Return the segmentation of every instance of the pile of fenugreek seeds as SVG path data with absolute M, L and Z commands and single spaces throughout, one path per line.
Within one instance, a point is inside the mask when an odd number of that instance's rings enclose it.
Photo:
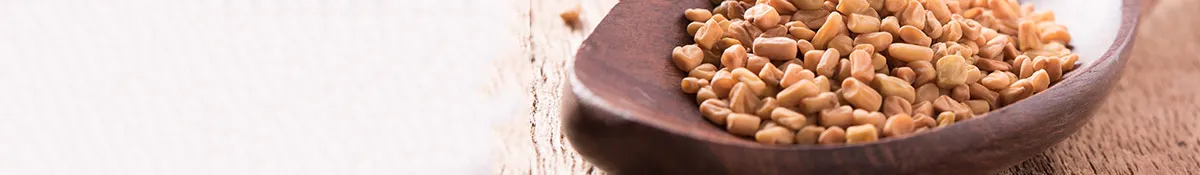
M 682 91 L 695 94 L 703 117 L 736 135 L 753 138 L 761 144 L 832 144 L 873 142 L 882 137 L 901 137 L 964 121 L 1043 91 L 1073 68 L 1078 58 L 1066 45 L 1071 39 L 1065 27 L 1055 23 L 1053 11 L 1036 12 L 1031 4 L 1021 5 L 1014 0 L 713 0 L 716 9 L 688 9 L 682 14 L 691 21 L 686 30 L 696 43 L 674 48 L 672 58 L 676 67 L 688 74 L 681 82 Z

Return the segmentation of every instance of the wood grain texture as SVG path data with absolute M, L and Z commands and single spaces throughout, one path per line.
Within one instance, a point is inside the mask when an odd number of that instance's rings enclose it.
M 1167 0 L 1154 7 L 1143 23 L 1129 66 L 1114 92 L 1097 113 L 1095 117 L 1076 134 L 1045 152 L 1010 169 L 1000 172 L 1000 174 L 1172 174 L 1193 174 L 1200 171 L 1198 161 L 1200 157 L 1200 139 L 1193 133 L 1200 133 L 1195 117 L 1200 113 L 1196 103 L 1200 98 L 1200 94 L 1190 90 L 1200 86 L 1200 80 L 1172 78 L 1197 73 L 1193 69 L 1200 66 L 1200 61 L 1191 57 L 1200 51 L 1185 48 L 1197 48 L 1200 38 L 1186 30 L 1200 26 L 1194 23 L 1181 23 L 1171 16 L 1181 16 L 1195 15 L 1200 8 L 1200 3 L 1181 0 Z M 586 162 L 559 160 L 564 158 L 579 159 L 575 153 L 565 153 L 569 156 L 538 156 L 542 159 L 555 160 L 542 163 L 566 162 L 548 166 L 591 167 Z M 561 139 L 534 144 L 539 149 L 571 151 L 568 143 Z M 544 120 L 534 119 L 532 129 L 551 128 L 557 129 L 557 116 L 551 115 Z M 588 168 L 572 172 L 578 174 L 599 172 Z M 550 173 L 555 174 L 562 171 L 529 171 L 534 174 Z M 561 87 L 544 85 L 538 87 L 560 88 Z M 1175 37 L 1163 37 L 1165 33 Z M 1131 78 L 1127 77 L 1152 77 L 1148 78 Z

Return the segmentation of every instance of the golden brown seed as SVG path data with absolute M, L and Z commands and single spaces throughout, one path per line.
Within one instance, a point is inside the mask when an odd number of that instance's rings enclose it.
M 946 24 L 941 28 L 942 30 L 941 37 L 938 38 L 939 41 L 945 42 L 949 42 L 958 41 L 963 38 L 963 33 L 961 23 L 958 21 L 951 21 Z
M 927 115 L 923 114 L 916 114 L 913 119 L 915 128 L 931 127 L 935 127 L 937 125 L 937 121 Z
M 700 107 L 700 111 L 702 115 L 712 122 L 718 125 L 725 125 L 727 116 L 733 112 L 728 108 L 728 104 L 721 100 L 713 98 L 715 99 L 708 99 L 701 103 Z
M 834 77 L 836 68 L 839 64 L 839 50 L 831 48 L 826 50 L 819 60 L 814 70 L 818 75 L 822 75 L 828 77 Z
M 706 80 L 712 80 L 713 75 L 716 73 L 716 67 L 711 64 L 705 63 L 696 67 L 690 71 L 688 72 L 688 76 Z
M 928 34 L 926 35 L 932 38 L 932 39 L 936 39 L 940 38 L 943 34 L 943 24 L 938 21 L 933 15 L 932 12 L 927 12 L 926 19 L 924 20 L 926 24 L 922 30 Z
M 911 84 L 915 81 L 916 77 L 916 74 L 911 68 L 907 67 L 901 67 L 899 68 L 893 69 L 891 73 L 898 78 L 899 78 L 905 81 L 906 83 Z
M 786 37 L 791 36 L 787 34 L 789 28 L 785 27 L 781 24 L 777 24 L 775 27 L 767 28 L 763 28 L 763 33 L 762 33 L 756 37 L 762 38 L 779 37 Z
M 790 110 L 786 108 L 776 108 L 769 115 L 773 121 L 777 121 L 781 126 L 791 129 L 796 130 L 800 129 L 805 126 L 808 122 L 806 116 L 796 112 Z
M 1019 23 L 1017 38 L 1017 44 L 1019 45 L 1019 49 L 1023 51 L 1034 50 L 1042 48 L 1042 41 L 1040 38 L 1040 34 L 1036 27 L 1034 22 L 1026 20 Z
M 812 10 L 821 9 L 823 5 L 824 1 L 825 0 L 791 0 L 791 3 L 797 7 L 798 9 L 805 10 Z
M 965 101 L 970 99 L 970 91 L 969 86 L 964 84 L 965 85 L 960 85 L 953 88 L 951 90 L 950 96 L 953 100 L 958 101 Z
M 943 112 L 939 114 L 938 114 L 937 118 L 938 124 L 936 127 L 944 127 L 954 123 L 957 119 L 955 114 L 951 112 L 947 111 L 948 112 Z
M 872 33 L 869 33 L 857 35 L 854 39 L 853 42 L 854 45 L 869 44 L 874 47 L 876 51 L 880 51 L 885 50 L 889 47 L 892 42 L 893 38 L 891 34 L 886 32 L 876 32 Z
M 832 39 L 826 47 L 836 49 L 840 51 L 838 57 L 845 57 L 849 55 L 854 49 L 853 40 L 849 36 L 843 35 L 839 35 Z
M 869 111 L 878 111 L 882 103 L 882 98 L 879 93 L 864 83 L 856 79 L 845 79 L 841 85 L 841 94 L 844 100 L 845 100 L 850 104 L 855 107 Z
M 1078 55 L 1076 54 L 1068 54 L 1068 55 L 1061 57 L 1060 56 L 1061 61 L 1062 69 L 1064 72 L 1073 70 L 1078 59 Z
M 803 60 L 803 68 L 807 69 L 808 70 L 816 70 L 819 64 L 825 53 L 825 50 L 814 50 L 806 52 L 805 52 Z
M 830 79 L 824 76 L 818 76 L 814 78 L 813 79 L 813 83 L 817 85 L 818 89 L 822 92 L 831 92 L 831 86 Z
M 995 104 L 999 98 L 999 94 L 987 88 L 980 84 L 977 83 L 969 85 L 969 89 L 970 99 L 984 100 L 990 104 Z
M 801 112 L 806 113 L 816 113 L 826 109 L 829 109 L 840 105 L 835 93 L 829 92 L 823 92 L 815 96 L 802 99 L 799 104 Z
M 738 82 L 732 89 L 730 93 L 730 108 L 733 112 L 738 113 L 755 113 L 758 108 L 761 101 L 753 92 L 744 82 Z
M 772 115 L 771 115 L 774 110 L 779 107 L 778 106 L 776 100 L 772 97 L 765 97 L 758 103 L 759 107 L 755 110 L 754 114 L 765 120 L 767 119 L 771 119 Z M 775 121 L 777 120 L 772 120 Z
M 738 1 L 726 1 L 722 2 L 713 10 L 714 16 L 718 15 L 722 15 L 731 18 L 736 19 L 740 19 L 744 18 L 745 7 L 741 5 Z
M 770 58 L 772 60 L 788 60 L 796 58 L 798 48 L 796 45 L 796 41 L 786 37 L 777 37 L 763 38 L 761 37 L 754 40 L 753 46 L 754 54 Z
M 761 123 L 762 122 L 760 118 L 749 114 L 737 113 L 732 113 L 727 115 L 726 122 L 726 129 L 731 133 L 735 135 L 744 136 L 753 136 L 757 131 Z
M 831 11 L 824 9 L 816 9 L 814 10 L 801 10 L 794 14 L 792 16 L 791 20 L 798 21 L 803 23 L 812 30 L 818 30 L 825 23 L 826 23 Z
M 818 126 L 806 126 L 797 131 L 795 135 L 795 144 L 806 144 L 810 145 L 812 144 L 816 144 L 819 136 L 824 132 L 825 128 Z
M 917 90 L 915 98 L 914 103 L 926 102 L 930 102 L 937 98 L 940 94 L 940 89 L 935 85 L 931 83 L 925 84 L 917 88 Z
M 1013 87 L 1009 87 L 999 92 L 1000 101 L 1002 105 L 1008 105 L 1028 97 L 1028 96 L 1024 94 L 1029 94 L 1032 92 L 1031 88 L 1028 88 L 1017 86 Z
M 682 90 L 686 93 L 696 93 L 704 86 L 708 84 L 707 80 L 700 79 L 692 77 L 686 77 L 682 79 L 681 86 Z M 702 83 L 701 81 L 703 81 L 703 85 Z
M 702 22 L 691 22 L 687 27 L 687 31 L 689 35 L 694 37 L 700 28 L 704 26 L 704 23 Z
M 1039 70 L 1035 72 L 1034 72 L 1032 76 L 1029 78 L 1029 82 L 1034 85 L 1033 86 L 1033 92 L 1036 93 L 1041 92 L 1048 88 L 1050 83 L 1050 79 L 1048 73 L 1047 74 L 1045 70 Z
M 846 132 L 846 143 L 850 144 L 857 143 L 864 143 L 876 141 L 878 138 L 878 131 L 875 126 L 867 124 L 861 125 L 853 126 L 849 127 Z
M 953 88 L 953 87 L 965 84 L 968 77 L 966 76 L 967 67 L 963 57 L 956 55 L 948 55 L 938 60 L 936 68 L 937 72 L 937 85 L 942 88 Z
M 765 4 L 759 4 L 750 8 L 745 11 L 745 16 L 746 21 L 752 24 L 757 27 L 764 29 L 768 28 L 772 28 L 778 25 L 780 18 L 779 14 L 775 8 L 769 5 Z
M 735 45 L 743 46 L 741 42 L 739 40 L 732 38 L 723 38 L 719 40 L 718 41 L 714 47 L 713 50 L 723 51 Z
M 889 16 L 882 19 L 881 22 L 880 30 L 884 32 L 886 32 L 895 36 L 899 36 L 899 30 L 901 27 L 899 23 L 899 20 L 894 16 Z
M 846 127 L 853 124 L 853 109 L 849 106 L 842 106 L 838 107 L 821 110 L 819 114 L 820 119 L 819 121 L 821 125 L 826 127 L 835 126 Z
M 819 89 L 809 80 L 800 80 L 800 81 L 786 88 L 782 91 L 777 94 L 776 99 L 779 106 L 789 107 L 798 104 L 801 100 L 805 98 L 814 96 L 820 93 Z
M 867 51 L 861 50 L 854 50 L 850 55 L 850 75 L 855 78 L 861 81 L 870 81 L 874 80 L 875 76 L 874 72 L 875 68 L 871 56 Z
M 951 97 L 943 95 L 944 96 L 940 96 L 932 102 L 934 109 L 938 111 L 950 111 L 958 115 L 960 119 L 965 119 L 967 114 L 970 113 L 969 108 L 964 106 L 960 103 L 952 99 Z
M 917 28 L 912 26 L 904 26 L 899 28 L 898 33 L 900 38 L 905 42 L 911 44 L 920 46 L 929 47 L 932 43 L 932 38 L 926 35 L 924 32 Z
M 841 81 L 839 80 L 844 80 L 850 77 L 850 69 L 851 67 L 849 59 L 841 59 L 839 60 L 839 64 L 837 67 L 837 73 L 835 73 L 835 79 Z
M 809 51 L 815 50 L 815 48 L 812 44 L 812 43 L 806 40 L 797 40 L 796 46 L 798 47 L 797 53 L 806 53 Z
M 1063 75 L 1062 64 L 1061 59 L 1056 58 L 1046 59 L 1046 64 L 1044 69 L 1048 75 L 1049 81 L 1052 82 L 1061 80 L 1061 79 Z
M 794 133 L 785 128 L 780 128 L 776 127 L 774 128 L 766 128 L 755 133 L 754 136 L 757 142 L 766 144 L 770 144 L 789 145 L 794 143 L 795 138 Z
M 902 20 L 900 22 L 901 25 L 908 25 L 916 27 L 918 29 L 924 29 L 926 22 L 926 15 L 927 13 L 922 4 L 917 1 L 913 0 L 909 0 L 905 10 L 898 14 L 898 19 Z
M 903 98 L 895 96 L 890 96 L 885 99 L 883 109 L 883 114 L 890 116 L 893 116 L 899 114 L 914 115 L 912 112 L 912 107 L 911 103 Z
M 845 131 L 840 127 L 835 126 L 825 129 L 818 137 L 818 143 L 824 145 L 841 144 L 845 142 Z
M 790 14 L 794 13 L 798 10 L 796 6 L 787 0 L 757 0 L 756 3 L 759 4 L 766 4 L 771 6 L 777 10 L 779 14 Z
M 950 21 L 951 17 L 951 13 L 946 3 L 942 0 L 925 0 L 924 6 L 928 9 L 939 22 L 944 23 Z
M 769 86 L 774 87 L 779 85 L 780 80 L 784 75 L 784 71 L 780 70 L 770 63 L 765 63 L 767 64 L 763 66 L 762 70 L 760 70 L 758 74 L 759 78 L 763 81 Z
M 886 10 L 893 13 L 898 13 L 903 11 L 907 5 L 909 0 L 885 0 L 884 5 L 884 10 Z
M 748 88 L 750 88 L 755 95 L 759 96 L 766 96 L 766 83 L 759 78 L 756 73 L 754 73 L 745 68 L 736 68 L 731 72 L 732 78 L 741 82 L 746 83 Z
M 745 64 L 745 68 L 746 68 L 752 72 L 760 72 L 764 66 L 765 67 L 768 64 L 770 64 L 770 60 L 768 58 L 760 56 L 753 54 L 747 54 L 748 57 Z M 723 56 L 722 58 L 728 58 Z
M 795 23 L 800 24 L 802 25 L 799 27 L 790 27 L 788 28 L 788 32 L 792 37 L 800 39 L 802 41 L 809 42 L 806 40 L 812 40 L 816 33 L 811 29 L 805 26 L 801 26 L 804 24 L 803 23 L 797 22 L 792 22 Z
M 915 124 L 913 120 L 909 115 L 905 114 L 900 114 L 889 117 L 884 126 L 883 131 L 883 135 L 890 137 L 901 136 L 912 133 Z
M 1034 62 L 1030 59 L 1024 59 L 1020 61 L 1021 66 L 1020 67 L 1020 72 L 1018 72 L 1019 78 L 1023 78 L 1021 79 L 1027 78 L 1032 75 L 1033 72 L 1036 71 Z
M 880 29 L 880 19 L 875 17 L 857 14 L 850 14 L 849 18 L 846 23 L 846 24 L 850 31 L 861 34 L 865 33 L 878 32 Z
M 799 66 L 790 66 L 784 73 L 782 78 L 779 83 L 781 87 L 787 88 L 801 80 L 809 80 L 813 79 L 814 75 L 810 70 L 806 70 Z
M 724 34 L 724 29 L 720 27 L 716 20 L 711 19 L 706 22 L 704 26 L 699 29 L 694 37 L 694 40 L 699 47 L 705 49 L 711 49 L 715 44 Z
M 997 71 L 990 74 L 982 79 L 980 83 L 989 89 L 994 90 L 1001 90 L 1009 86 L 1013 80 L 1006 74 L 1002 72 Z
M 1050 27 L 1044 30 L 1040 31 L 1041 32 L 1039 36 L 1040 40 L 1044 42 L 1054 42 L 1069 43 L 1071 40 L 1071 36 L 1065 28 L 1060 26 L 1061 27 Z
M 861 11 L 868 8 L 870 6 L 866 0 L 839 0 L 836 9 L 840 12 L 844 14 L 850 14 Z
M 672 59 L 674 63 L 677 68 L 683 71 L 691 71 L 702 63 L 703 59 L 703 51 L 697 46 L 695 44 L 691 45 L 687 45 L 683 46 L 675 47 L 672 54 Z
M 964 102 L 966 103 L 968 107 L 970 107 L 972 112 L 977 115 L 985 113 L 990 111 L 991 109 L 990 105 L 987 101 L 983 100 L 971 100 Z
M 874 53 L 872 57 L 872 64 L 877 72 L 880 73 L 887 73 L 888 69 L 887 59 L 883 55 L 878 53 Z
M 914 105 L 913 112 L 913 113 L 918 114 L 930 116 L 933 116 L 934 114 L 933 106 L 931 102 L 929 101 L 925 101 L 927 102 L 919 102 Z
M 701 22 L 706 21 L 712 17 L 712 13 L 709 10 L 705 9 L 700 9 L 692 8 L 694 9 L 689 9 L 685 10 L 684 14 L 685 18 L 692 21 Z
M 929 61 L 917 61 L 913 62 L 909 62 L 908 65 L 916 74 L 916 77 L 912 84 L 924 84 L 929 83 L 936 79 L 937 75 L 935 68 Z
M 907 101 L 911 101 L 916 100 L 916 91 L 908 82 L 896 77 L 888 76 L 884 74 L 877 74 L 872 82 L 872 87 L 876 88 L 882 96 L 889 97 L 894 96 L 899 97 Z
M 1007 71 L 1010 69 L 1010 65 L 1007 63 L 1001 61 L 989 59 L 978 59 L 975 64 L 980 70 L 987 71 Z
M 721 62 L 724 67 L 733 69 L 734 68 L 741 68 L 746 66 L 747 59 L 747 52 L 745 48 L 739 45 L 735 45 L 724 50 L 724 51 L 721 57 Z
M 889 46 L 888 51 L 889 55 L 901 61 L 907 62 L 922 61 L 932 61 L 934 53 L 931 48 L 917 45 L 902 43 L 894 43 Z
M 852 114 L 854 118 L 853 125 L 859 125 L 868 124 L 873 125 L 878 128 L 883 128 L 887 118 L 883 113 L 875 112 L 870 112 L 860 109 L 856 109 Z
M 837 12 L 833 12 L 829 14 L 824 24 L 820 26 L 812 41 L 811 41 L 817 49 L 824 49 L 842 30 L 845 30 L 845 25 L 843 21 L 843 16 Z

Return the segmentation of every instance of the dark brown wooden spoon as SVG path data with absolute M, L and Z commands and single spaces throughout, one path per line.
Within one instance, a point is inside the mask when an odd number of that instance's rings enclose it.
M 680 80 L 685 74 L 676 69 L 669 60 L 672 47 L 692 43 L 684 29 L 686 24 L 681 12 L 688 8 L 712 8 L 708 0 L 623 0 L 614 7 L 579 49 L 576 61 L 571 65 L 568 85 L 563 100 L 563 129 L 573 147 L 588 161 L 609 172 L 620 174 L 981 174 L 1012 166 L 1063 140 L 1086 123 L 1116 81 L 1127 59 L 1143 0 L 1078 0 L 1046 2 L 1036 1 L 1040 9 L 1055 9 L 1058 21 L 1070 27 L 1075 48 L 1081 55 L 1082 66 L 1068 74 L 1067 78 L 1041 93 L 978 118 L 904 138 L 887 138 L 874 143 L 829 146 L 811 145 L 766 145 L 732 135 L 701 117 L 693 96 L 680 91 Z

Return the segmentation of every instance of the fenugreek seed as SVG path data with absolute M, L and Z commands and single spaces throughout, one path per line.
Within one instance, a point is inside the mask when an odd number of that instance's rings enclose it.
M 847 128 L 846 135 L 846 143 L 850 144 L 857 143 L 863 143 L 872 142 L 878 140 L 879 135 L 878 134 L 878 129 L 872 125 L 867 124 L 863 125 L 852 126 Z
M 850 55 L 850 75 L 855 78 L 861 81 L 870 81 L 874 80 L 875 76 L 874 72 L 875 68 L 872 61 L 871 54 L 866 51 L 862 50 L 854 50 Z
M 705 9 L 689 9 L 685 10 L 684 15 L 687 19 L 692 21 L 701 22 L 706 21 L 712 17 L 712 13 L 709 10 Z
M 1079 56 L 1076 54 L 1068 54 L 1068 55 L 1061 57 L 1060 56 L 1061 61 L 1062 69 L 1065 73 L 1065 71 L 1070 71 L 1074 69 Z
M 781 106 L 787 107 L 797 105 L 802 99 L 814 96 L 820 93 L 819 89 L 809 80 L 800 80 L 800 81 L 786 88 L 782 91 L 777 94 L 776 99 L 777 103 Z
M 761 37 L 754 40 L 753 46 L 754 54 L 770 58 L 772 60 L 788 60 L 796 58 L 798 48 L 796 45 L 796 41 L 786 37 L 777 37 L 763 38 Z
M 916 77 L 916 74 L 911 68 L 907 67 L 898 67 L 900 68 L 893 69 L 891 73 L 893 75 L 905 81 L 906 83 L 911 84 L 915 81 Z
M 925 26 L 922 30 L 927 33 L 927 37 L 928 36 L 932 39 L 939 39 L 943 34 L 943 24 L 938 21 L 934 16 L 932 13 L 927 11 L 926 19 L 924 20 L 926 24 L 925 25 Z
M 845 131 L 840 127 L 835 126 L 825 129 L 818 137 L 818 144 L 827 145 L 840 144 L 845 143 Z
M 762 121 L 760 118 L 749 114 L 737 113 L 730 113 L 726 119 L 726 129 L 731 133 L 735 135 L 744 136 L 752 136 L 756 133 L 759 128 Z
M 745 16 L 746 21 L 752 24 L 757 27 L 764 29 L 768 28 L 772 28 L 778 25 L 780 18 L 779 14 L 775 8 L 768 5 L 764 3 L 756 5 L 750 8 L 745 11 Z
M 764 66 L 765 66 L 771 62 L 768 58 L 760 56 L 753 54 L 747 54 L 747 59 L 745 64 L 745 68 L 746 68 L 752 72 L 760 72 Z M 725 58 L 727 57 L 722 57 Z
M 890 137 L 901 136 L 906 135 L 912 133 L 915 124 L 913 120 L 909 115 L 905 114 L 900 114 L 889 117 L 884 126 L 883 131 L 883 135 Z
M 710 85 L 715 94 L 720 98 L 726 98 L 729 94 L 734 85 L 738 83 L 738 80 L 734 79 L 730 72 L 726 69 L 722 69 L 717 71 L 714 75 L 712 80 L 710 81 Z
M 841 81 L 839 80 L 844 80 L 848 78 L 850 78 L 850 69 L 851 67 L 849 59 L 840 59 L 839 62 L 839 66 L 837 66 L 837 73 L 835 73 L 835 79 Z
M 687 29 L 686 29 L 689 35 L 694 37 L 700 28 L 704 26 L 704 22 L 691 22 L 687 27 Z
M 809 80 L 813 79 L 815 75 L 810 71 L 803 68 L 799 66 L 790 66 L 784 73 L 782 78 L 779 83 L 780 86 L 786 88 L 790 87 L 794 84 L 802 80 Z
M 885 0 L 884 5 L 884 10 L 894 13 L 898 13 L 903 11 L 906 7 L 908 4 L 909 0 Z
M 882 103 L 882 98 L 879 93 L 864 83 L 856 79 L 845 79 L 841 85 L 841 94 L 844 100 L 845 100 L 855 107 L 869 111 L 878 111 Z
M 840 51 L 838 57 L 844 57 L 848 56 L 854 49 L 853 40 L 849 36 L 843 35 L 839 35 L 832 39 L 827 46 L 829 48 L 836 49 Z
M 681 86 L 682 90 L 686 93 L 697 93 L 703 86 L 707 84 L 707 80 L 700 79 L 692 77 L 686 77 L 682 79 Z M 702 85 L 701 81 L 704 81 Z
M 754 94 L 758 96 L 767 96 L 768 90 L 765 82 L 760 79 L 756 73 L 752 72 L 745 68 L 736 68 L 731 72 L 734 79 L 747 84 Z
M 880 19 L 875 17 L 857 14 L 851 14 L 846 24 L 850 31 L 861 34 L 866 33 L 878 32 L 880 29 Z
M 719 15 L 727 16 L 727 17 L 735 19 L 740 19 L 744 18 L 744 13 L 746 9 L 742 4 L 737 1 L 726 1 L 722 2 L 713 10 L 714 16 Z
M 981 40 L 981 33 L 983 26 L 978 22 L 971 19 L 967 19 L 962 22 L 963 37 L 969 40 L 987 41 L 982 39 Z M 958 16 L 956 13 L 954 16 Z M 981 43 L 976 43 L 979 44 Z
M 821 60 L 824 56 L 825 52 L 825 50 L 812 50 L 804 53 L 803 63 L 803 68 L 807 69 L 808 70 L 816 70 Z M 836 55 L 838 54 L 833 54 Z
M 796 6 L 787 0 L 757 0 L 756 3 L 766 4 L 771 6 L 775 8 L 780 14 L 792 14 L 796 12 L 798 10 Z
M 901 27 L 897 18 L 898 17 L 893 16 L 889 16 L 882 19 L 881 22 L 880 30 L 884 32 L 886 32 L 893 35 L 894 36 L 899 36 L 899 30 Z
M 826 50 L 822 56 L 820 57 L 819 61 L 814 69 L 817 74 L 829 77 L 834 77 L 836 72 L 836 68 L 839 64 L 839 50 L 831 48 Z
M 969 89 L 970 99 L 982 100 L 991 104 L 995 104 L 999 98 L 999 94 L 980 84 L 977 83 L 969 85 Z
M 1033 89 L 1034 93 L 1042 92 L 1043 91 L 1049 87 L 1050 82 L 1050 78 L 1048 74 L 1045 70 L 1039 70 L 1035 72 L 1034 72 L 1032 76 L 1029 78 L 1029 82 L 1033 85 Z
M 955 114 L 951 112 L 947 111 L 948 112 L 943 112 L 939 114 L 938 114 L 937 118 L 938 124 L 936 127 L 943 127 L 948 126 L 952 124 L 957 120 Z
M 845 30 L 845 25 L 843 21 L 843 15 L 837 12 L 833 12 L 829 14 L 824 24 L 820 26 L 812 41 L 811 41 L 817 49 L 822 49 L 826 48 L 830 41 L 831 41 L 843 30 Z
M 721 62 L 723 67 L 730 68 L 740 68 L 745 67 L 748 58 L 747 52 L 745 48 L 739 45 L 735 45 L 725 49 L 721 57 Z
M 759 78 L 763 81 L 769 86 L 776 87 L 779 85 L 781 79 L 784 75 L 783 71 L 778 69 L 771 63 L 767 63 L 763 67 L 758 74 Z
M 806 40 L 812 40 L 815 35 L 815 31 L 806 27 L 802 26 L 800 27 L 790 27 L 788 28 L 788 32 L 792 37 L 800 39 L 799 41 L 803 41 L 807 43 L 809 42 Z M 794 23 L 800 24 L 802 25 L 804 23 L 796 22 L 791 22 Z M 808 44 L 811 46 L 811 43 Z M 808 49 L 811 50 L 813 49 Z
M 766 128 L 755 133 L 754 136 L 757 142 L 761 143 L 768 144 L 789 145 L 794 143 L 795 138 L 794 133 L 785 128 Z
M 1061 59 L 1057 58 L 1046 59 L 1046 64 L 1044 69 L 1048 75 L 1051 82 L 1061 80 L 1061 79 L 1063 75 L 1062 64 Z
M 970 99 L 970 90 L 968 85 L 964 84 L 963 85 L 959 85 L 951 89 L 950 97 L 954 100 L 957 101 L 965 101 Z
M 911 103 L 903 98 L 896 96 L 890 96 L 885 99 L 883 106 L 883 114 L 890 116 L 893 116 L 899 114 L 914 115 L 912 112 L 912 108 Z
M 733 112 L 728 108 L 728 104 L 721 100 L 713 98 L 703 101 L 700 105 L 700 111 L 702 115 L 712 122 L 718 125 L 725 125 L 727 120 L 728 115 Z
M 829 109 L 840 105 L 835 93 L 829 92 L 823 92 L 815 96 L 802 99 L 799 104 L 801 112 L 806 113 L 816 113 L 826 109 Z
M 850 14 L 861 11 L 870 7 L 866 0 L 840 0 L 838 1 L 836 9 L 840 12 L 844 14 Z
M 813 10 L 801 10 L 792 15 L 791 21 L 798 21 L 803 23 L 812 30 L 817 30 L 822 27 L 824 23 L 826 23 L 831 11 L 824 9 L 815 9 Z
M 917 91 L 915 97 L 914 103 L 927 102 L 932 101 L 941 95 L 940 90 L 937 86 L 931 83 L 927 83 L 929 84 L 924 84 L 916 89 Z
M 846 127 L 853 124 L 853 109 L 849 106 L 842 106 L 821 110 L 819 114 L 820 119 L 819 120 L 820 124 L 827 127 L 834 126 Z
M 855 45 L 865 44 L 869 44 L 874 47 L 876 51 L 880 51 L 885 50 L 889 47 L 892 42 L 893 38 L 891 34 L 886 32 L 875 32 L 873 33 L 867 33 L 858 35 L 854 38 L 853 43 Z
M 942 27 L 942 35 L 937 39 L 944 42 L 950 42 L 957 41 L 963 38 L 963 34 L 962 27 L 960 21 L 951 21 Z
M 884 74 L 876 74 L 874 81 L 871 82 L 871 86 L 878 90 L 881 95 L 887 97 L 893 97 L 891 96 L 899 97 L 907 101 L 912 101 L 916 100 L 916 92 L 915 88 L 911 86 L 908 82 L 896 77 L 888 76 Z
M 771 112 L 769 116 L 770 116 L 772 120 L 777 121 L 783 126 L 794 130 L 798 130 L 805 126 L 808 122 L 806 116 L 786 108 L 777 108 Z
M 716 50 L 723 51 L 735 45 L 741 46 L 745 46 L 738 40 L 733 38 L 723 38 L 719 40 L 718 41 L 712 50 Z
M 812 79 L 813 83 L 816 85 L 820 92 L 831 92 L 831 84 L 830 82 L 831 80 L 824 76 L 818 76 Z
M 917 45 L 902 43 L 894 43 L 889 46 L 888 51 L 889 55 L 901 61 L 907 62 L 922 61 L 930 61 L 933 59 L 934 51 L 930 48 Z
M 791 3 L 797 7 L 798 9 L 805 10 L 812 10 L 821 9 L 823 6 L 824 0 L 791 0 Z
M 1021 22 L 1020 22 L 1017 35 L 1018 41 L 1019 49 L 1025 51 L 1029 50 L 1042 49 L 1042 42 L 1040 38 L 1040 34 L 1036 27 L 1034 22 L 1026 20 Z
M 887 118 L 883 113 L 877 112 L 870 112 L 860 109 L 856 109 L 852 114 L 854 118 L 853 125 L 862 125 L 866 124 L 873 125 L 878 128 L 883 128 Z
M 696 67 L 690 71 L 688 72 L 688 76 L 706 80 L 712 80 L 713 75 L 716 73 L 716 67 L 711 64 L 705 63 Z
M 981 100 L 970 100 L 965 102 L 974 114 L 979 115 L 990 111 L 991 109 L 990 105 L 987 101 Z
M 922 115 L 933 116 L 934 114 L 933 106 L 931 102 L 930 101 L 926 101 L 924 102 L 919 102 L 914 105 L 913 112 L 917 115 Z
M 925 114 L 916 114 L 913 119 L 915 128 L 931 127 L 935 127 L 937 125 L 937 121 L 931 117 Z
M 924 7 L 917 1 L 913 0 L 909 0 L 905 10 L 898 14 L 899 19 L 901 20 L 900 23 L 902 25 L 908 25 L 916 27 L 918 29 L 924 29 L 926 22 L 926 15 L 927 13 Z
M 978 59 L 975 64 L 980 70 L 987 71 L 1007 71 L 1010 69 L 1010 65 L 1001 61 L 989 59 Z
M 812 43 L 806 40 L 797 40 L 796 45 L 798 49 L 797 51 L 799 51 L 796 53 L 806 53 L 809 51 L 815 50 L 815 48 L 812 44 Z
M 971 109 L 954 100 L 951 97 L 943 95 L 934 100 L 932 104 L 935 110 L 940 111 L 950 111 L 958 115 L 959 119 L 962 120 L 967 118 L 968 112 L 969 114 Z
M 1069 43 L 1071 40 L 1071 36 L 1065 28 L 1061 27 L 1051 27 L 1044 30 L 1042 30 L 1039 36 L 1040 40 L 1046 42 L 1054 42 Z
M 1033 60 L 1029 59 L 1023 59 L 1025 60 L 1020 60 L 1021 67 L 1020 68 L 1020 72 L 1018 73 L 1019 77 L 1023 79 L 1031 76 L 1033 72 L 1037 70 L 1038 69 L 1035 69 L 1036 65 L 1034 64 Z
M 898 30 L 899 37 L 905 42 L 911 44 L 920 46 L 929 47 L 932 43 L 932 38 L 928 36 L 921 30 L 915 27 L 906 25 L 902 27 Z
M 1018 87 L 1009 87 L 1000 91 L 999 93 L 1000 101 L 1002 105 L 1008 105 L 1028 97 L 1028 96 L 1024 94 L 1028 94 L 1032 92 L 1032 89 L 1028 89 L 1024 87 Z
M 924 5 L 933 15 L 939 22 L 945 23 L 951 20 L 951 13 L 947 5 L 947 3 L 942 0 L 926 0 Z
M 691 45 L 686 45 L 673 48 L 672 59 L 674 63 L 677 68 L 683 71 L 691 71 L 702 63 L 703 59 L 703 51 L 697 46 L 695 44 Z
M 749 88 L 744 82 L 740 82 L 735 85 L 731 91 L 730 98 L 730 108 L 733 112 L 738 113 L 755 113 L 759 106 L 761 101 Z
M 702 87 L 701 89 L 697 91 L 696 96 L 696 102 L 699 104 L 706 100 L 711 99 L 717 99 L 717 96 L 710 87 Z
M 705 49 L 711 49 L 715 44 L 724 34 L 724 29 L 721 28 L 716 20 L 711 19 L 706 22 L 704 26 L 699 29 L 694 37 L 694 40 L 699 47 Z
M 963 57 L 956 55 L 948 55 L 938 60 L 936 68 L 937 72 L 937 79 L 936 84 L 942 88 L 953 88 L 953 87 L 965 84 L 967 79 L 967 67 Z
M 762 38 L 783 37 L 789 37 L 791 36 L 786 33 L 789 31 L 787 27 L 783 26 L 783 24 L 778 24 L 774 27 L 767 28 L 763 28 L 763 33 L 762 33 L 756 37 Z
M 877 73 L 886 73 L 889 69 L 886 57 L 879 53 L 875 53 L 873 54 L 872 55 L 872 64 L 875 69 Z

